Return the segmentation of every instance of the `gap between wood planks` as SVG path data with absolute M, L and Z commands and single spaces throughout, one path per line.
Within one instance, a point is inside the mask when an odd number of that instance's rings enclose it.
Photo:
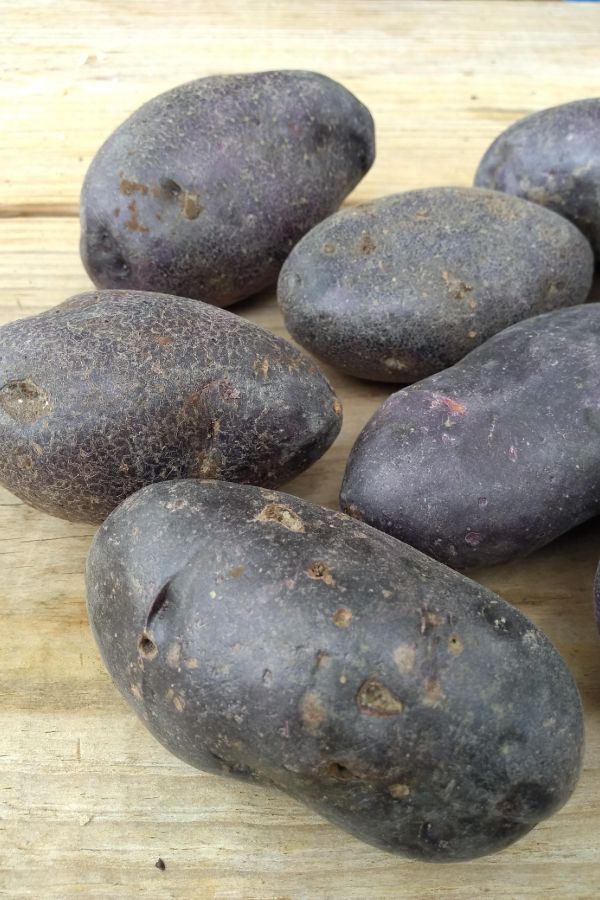
M 77 218 L 79 215 L 79 204 L 70 202 L 58 203 L 36 203 L 12 204 L 0 205 L 0 218 L 34 218 L 38 217 L 47 218 Z

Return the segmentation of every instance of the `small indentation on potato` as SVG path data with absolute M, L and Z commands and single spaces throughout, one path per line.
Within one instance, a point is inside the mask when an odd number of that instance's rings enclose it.
M 353 615 L 352 611 L 349 608 L 341 607 L 336 609 L 332 616 L 332 621 L 335 626 L 339 628 L 345 629 L 349 627 L 352 621 Z
M 408 785 L 401 783 L 397 783 L 395 784 L 389 785 L 387 789 L 389 794 L 395 799 L 404 799 L 410 795 L 410 789 Z
M 404 710 L 404 704 L 393 692 L 377 679 L 369 677 L 360 687 L 356 696 L 356 702 L 360 712 L 367 715 L 383 717 L 397 716 Z
M 185 219 L 192 220 L 197 219 L 204 208 L 200 202 L 198 194 L 192 192 L 184 191 L 180 193 L 179 199 L 181 214 Z
M 155 658 L 158 653 L 158 648 L 151 636 L 144 632 L 140 637 L 138 643 L 138 650 L 143 657 L 150 660 Z
M 254 520 L 261 522 L 272 523 L 278 524 L 290 531 L 295 532 L 304 532 L 305 528 L 302 519 L 291 509 L 283 504 L 273 503 L 264 507 Z
M 355 774 L 346 766 L 335 761 L 330 761 L 325 768 L 325 775 L 338 781 L 346 781 L 360 778 L 360 776 Z
M 266 685 L 270 684 L 272 680 L 272 673 L 268 668 L 263 671 L 262 678 L 262 683 Z
M 0 408 L 16 422 L 26 424 L 31 424 L 51 412 L 52 408 L 49 396 L 45 390 L 34 382 L 31 378 L 27 378 L 8 381 L 0 389 Z
M 336 245 L 332 243 L 325 243 L 322 247 L 322 252 L 327 255 L 331 255 L 335 254 L 336 250 Z
M 335 581 L 333 577 L 330 569 L 326 563 L 322 561 L 315 561 L 310 564 L 306 571 L 306 573 L 310 578 L 323 581 L 326 585 L 331 586 L 335 585 Z
M 455 656 L 459 655 L 463 652 L 464 648 L 464 644 L 460 638 L 457 634 L 451 634 L 448 640 L 448 648 L 450 652 Z

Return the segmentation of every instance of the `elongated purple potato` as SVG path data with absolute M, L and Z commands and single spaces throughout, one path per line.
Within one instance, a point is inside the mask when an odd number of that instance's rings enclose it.
M 284 260 L 295 242 L 319 221 L 334 211 L 367 172 L 374 159 L 374 125 L 369 111 L 343 86 L 320 74 L 294 70 L 207 77 L 177 87 L 145 103 L 110 136 L 94 158 L 85 179 L 81 197 L 81 255 L 87 271 L 97 286 L 159 291 L 200 299 L 224 307 L 273 283 Z
M 180 481 L 149 486 L 124 502 L 100 528 L 90 550 L 86 576 L 89 617 L 103 658 L 114 681 L 153 734 L 176 755 L 200 769 L 244 779 L 255 779 L 280 787 L 359 838 L 391 852 L 437 862 L 466 859 L 503 849 L 559 808 L 569 796 L 578 776 L 583 738 L 581 705 L 573 678 L 549 641 L 527 618 L 493 593 L 386 535 L 348 517 L 285 494 L 221 482 Z
M 321 456 L 337 436 L 341 422 L 341 405 L 317 367 L 291 344 L 240 317 L 190 299 L 152 293 L 103 291 L 82 295 L 37 316 L 0 327 L 0 482 L 28 503 L 54 515 L 73 520 L 99 522 L 123 499 L 147 483 L 186 476 L 212 477 L 275 486 L 296 475 Z
M 516 324 L 491 338 L 453 367 L 398 392 L 386 400 L 360 434 L 349 456 L 341 492 L 341 508 L 455 568 L 495 564 L 531 553 L 578 524 L 600 513 L 600 304 L 592 303 L 540 315 Z
M 498 136 L 481 160 L 475 178 L 475 184 L 480 187 L 488 187 L 526 198 L 549 208 L 571 220 L 588 238 L 595 252 L 597 263 L 600 256 L 600 97 L 577 101 L 542 110 L 520 120 Z

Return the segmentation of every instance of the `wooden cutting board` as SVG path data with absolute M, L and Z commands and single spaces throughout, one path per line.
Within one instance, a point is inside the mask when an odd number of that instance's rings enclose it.
M 134 718 L 103 669 L 85 618 L 83 567 L 93 528 L 65 523 L 36 512 L 0 491 L 0 896 L 58 898 L 278 898 L 509 898 L 600 897 L 600 645 L 592 615 L 592 580 L 600 552 L 600 525 L 587 525 L 527 560 L 474 574 L 533 618 L 559 646 L 578 680 L 586 709 L 587 749 L 581 783 L 566 808 L 505 853 L 468 864 L 433 866 L 402 860 L 363 845 L 281 794 L 198 773 L 166 753 Z M 548 2 L 407 2 L 388 0 L 187 2 L 183 0 L 0 0 L 0 323 L 39 311 L 90 285 L 78 257 L 77 195 L 85 169 L 101 140 L 141 102 L 178 83 L 207 74 L 285 67 L 316 68 L 342 81 L 369 105 L 377 121 L 379 153 L 376 165 L 352 198 L 353 202 L 412 187 L 470 183 L 479 157 L 498 131 L 532 110 L 598 93 L 600 82 L 600 4 Z M 346 407 L 343 434 L 326 456 L 287 489 L 303 497 L 334 507 L 345 460 L 356 434 L 390 389 L 327 371 Z M 236 311 L 284 335 L 273 292 L 236 306 Z

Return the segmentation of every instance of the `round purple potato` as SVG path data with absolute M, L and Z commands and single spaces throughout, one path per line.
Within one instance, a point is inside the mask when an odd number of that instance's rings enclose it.
M 600 98 L 576 101 L 540 111 L 522 119 L 500 134 L 487 151 L 478 168 L 475 179 L 475 185 L 496 189 L 520 196 L 552 209 L 574 222 L 589 239 L 596 255 L 597 263 L 600 256 Z
M 340 431 L 342 408 L 326 380 L 312 362 L 288 342 L 235 315 L 197 301 L 160 294 L 119 291 L 102 291 L 81 295 L 39 315 L 0 327 L 0 482 L 24 501 L 46 512 L 75 521 L 100 522 L 124 498 L 148 483 L 183 477 L 207 477 L 277 486 L 305 469 L 325 452 Z
M 589 304 L 545 314 L 516 324 L 490 339 L 453 367 L 391 395 L 363 429 L 349 456 L 341 492 L 342 509 L 455 568 L 496 564 L 527 555 L 600 511 L 600 304 Z
M 471 188 L 434 188 L 393 195 L 356 208 L 341 211 L 314 228 L 296 245 L 281 271 L 277 295 L 289 331 L 306 349 L 354 376 L 405 383 L 418 380 L 450 366 L 495 333 L 521 319 L 557 308 L 586 301 L 593 277 L 593 255 L 587 241 L 574 226 L 552 212 L 505 194 Z
M 344 87 L 323 75 L 302 71 L 277 71 L 208 77 L 172 89 L 143 105 L 108 138 L 90 165 L 81 196 L 81 251 L 84 264 L 96 286 L 161 291 L 226 306 L 272 284 L 293 244 L 319 221 L 333 212 L 372 166 L 374 158 L 374 125 L 369 111 Z
M 189 764 L 211 772 L 262 781 L 283 789 L 361 839 L 392 852 L 436 862 L 466 859 L 499 850 L 518 839 L 565 803 L 577 780 L 582 749 L 582 713 L 575 682 L 551 643 L 528 619 L 493 593 L 392 538 L 343 515 L 284 494 L 220 482 L 181 481 L 149 486 L 125 501 L 106 521 L 94 538 L 87 565 L 88 610 L 96 640 L 114 682 L 161 743 Z

